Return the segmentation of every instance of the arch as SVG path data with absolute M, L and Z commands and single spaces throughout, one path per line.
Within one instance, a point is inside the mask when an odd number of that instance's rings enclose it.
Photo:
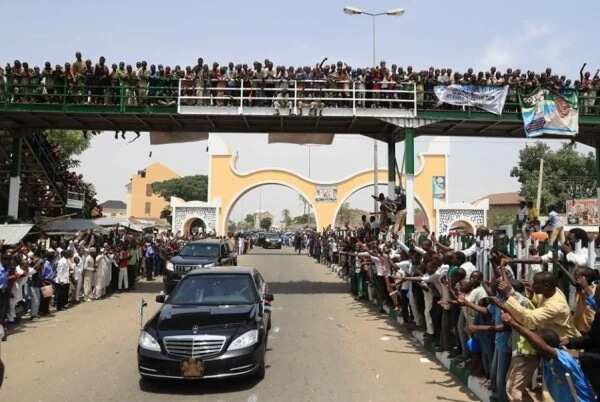
M 361 183 L 349 191 L 347 193 L 343 198 L 339 200 L 333 215 L 333 219 L 331 223 L 332 227 L 335 227 L 335 223 L 340 210 L 345 202 L 353 195 L 359 191 L 374 185 L 374 183 Z M 425 207 L 418 194 L 414 193 L 414 198 L 420 210 L 424 213 L 428 223 L 430 228 L 433 221 L 428 211 Z M 387 186 L 387 184 L 384 185 Z
M 217 234 L 222 235 L 226 233 L 228 219 L 234 206 L 240 198 L 249 191 L 259 186 L 272 184 L 287 187 L 297 192 L 310 204 L 319 230 L 329 225 L 335 226 L 335 219 L 343 202 L 355 192 L 373 184 L 373 170 L 364 170 L 340 180 L 319 182 L 288 170 L 270 167 L 246 172 L 237 171 L 237 163 L 238 154 L 233 155 L 217 135 L 211 134 L 209 145 L 211 152 L 209 168 L 209 181 L 208 202 L 218 207 L 217 218 Z M 447 175 L 447 155 L 443 152 L 419 153 L 420 167 L 414 181 L 415 199 L 431 227 L 436 227 L 436 217 L 432 187 L 432 177 Z M 379 182 L 387 185 L 388 173 L 386 169 L 379 169 Z M 329 187 L 334 195 L 331 199 L 319 198 L 322 190 L 327 193 Z
M 291 184 L 282 181 L 272 180 L 264 181 L 251 184 L 240 191 L 231 198 L 231 202 L 225 208 L 223 212 L 224 219 L 223 220 L 225 227 L 221 227 L 222 233 L 226 233 L 226 226 L 233 208 L 234 208 L 239 200 L 246 194 L 256 188 L 267 185 L 279 185 L 295 191 L 305 199 L 308 204 L 310 204 L 312 210 L 315 218 L 316 226 L 318 229 L 320 223 L 318 214 L 315 205 L 305 193 L 305 192 Z
M 187 236 L 191 235 L 196 223 L 199 223 L 199 227 L 203 228 L 202 229 L 202 232 L 206 232 L 207 227 L 206 222 L 201 218 L 196 216 L 192 216 L 185 220 L 183 224 L 182 230 L 183 234 Z

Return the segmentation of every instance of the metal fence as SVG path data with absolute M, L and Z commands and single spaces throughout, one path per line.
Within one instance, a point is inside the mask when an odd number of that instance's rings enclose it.
M 170 78 L 153 80 L 124 79 L 102 85 L 89 85 L 82 81 L 60 81 L 23 84 L 0 82 L 0 110 L 34 110 L 39 109 L 108 111 L 115 112 L 176 110 L 188 114 L 241 114 L 286 112 L 292 115 L 327 114 L 335 110 L 340 114 L 355 116 L 395 116 L 409 113 L 416 116 L 418 111 L 459 111 L 478 110 L 474 108 L 439 104 L 433 90 L 414 83 L 374 82 L 376 89 L 359 81 L 293 80 L 209 80 L 205 81 Z M 600 115 L 600 97 L 591 92 L 581 92 L 579 96 L 579 115 Z M 519 113 L 518 92 L 511 88 L 504 107 L 503 113 Z

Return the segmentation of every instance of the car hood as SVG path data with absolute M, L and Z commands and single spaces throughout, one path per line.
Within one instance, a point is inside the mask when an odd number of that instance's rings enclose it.
M 191 257 L 175 256 L 169 261 L 174 264 L 189 265 L 204 265 L 214 263 L 219 259 L 216 257 L 203 256 L 201 257 Z
M 218 306 L 201 306 L 173 305 L 165 304 L 155 318 L 154 327 L 160 332 L 164 334 L 167 332 L 192 332 L 192 328 L 196 326 L 203 331 L 212 329 L 217 330 L 238 327 L 256 320 L 258 313 L 258 309 L 257 305 L 250 305 L 222 307 Z

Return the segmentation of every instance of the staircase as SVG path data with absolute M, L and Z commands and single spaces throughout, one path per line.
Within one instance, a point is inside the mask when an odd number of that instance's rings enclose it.
M 42 132 L 36 132 L 24 137 L 22 147 L 21 182 L 19 216 L 23 219 L 31 219 L 39 215 L 51 216 L 60 214 L 66 203 L 66 186 L 61 175 L 60 163 L 52 156 L 51 147 Z M 6 131 L 0 131 L 0 209 L 0 216 L 5 214 L 8 197 L 10 177 L 11 155 L 13 146 L 12 134 Z

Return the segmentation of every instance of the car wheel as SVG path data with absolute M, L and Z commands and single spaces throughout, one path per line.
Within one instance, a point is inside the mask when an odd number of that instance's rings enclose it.
M 271 322 L 271 318 L 269 315 L 269 318 L 267 326 L 267 330 L 270 331 L 272 326 Z

